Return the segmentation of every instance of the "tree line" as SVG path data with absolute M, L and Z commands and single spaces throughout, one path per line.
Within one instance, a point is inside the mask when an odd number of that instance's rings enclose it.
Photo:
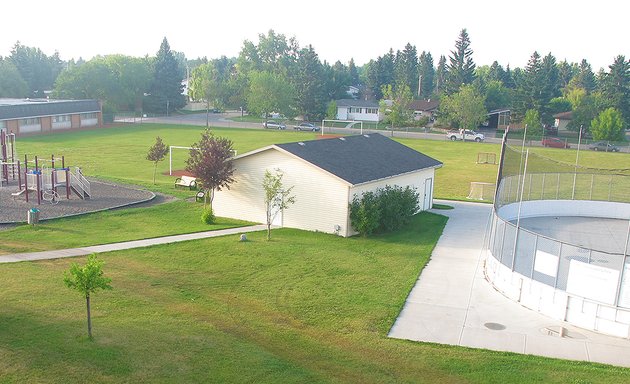
M 572 110 L 573 116 L 570 129 L 591 129 L 594 120 L 606 110 L 626 128 L 630 120 L 630 62 L 622 55 L 615 57 L 607 69 L 601 68 L 595 73 L 586 58 L 579 63 L 560 62 L 550 53 L 543 55 L 533 51 L 525 68 L 510 68 L 495 61 L 490 65 L 477 66 L 473 59 L 472 43 L 467 31 L 462 29 L 449 56 L 439 56 L 436 65 L 430 51 L 418 52 L 417 48 L 409 43 L 401 50 L 391 50 L 359 67 L 351 60 L 346 64 L 337 61 L 333 64 L 321 60 L 312 46 L 301 47 L 296 40 L 270 30 L 267 34 L 259 34 L 257 42 L 245 40 L 237 58 L 222 57 L 215 59 L 199 58 L 189 61 L 183 53 L 171 50 L 165 37 L 155 57 L 133 57 L 121 55 L 98 56 L 86 62 L 82 60 L 63 62 L 57 53 L 47 57 L 41 50 L 16 43 L 9 57 L 0 58 L 0 97 L 41 97 L 50 89 L 54 98 L 97 98 L 103 100 L 106 109 L 113 111 L 142 111 L 167 114 L 184 106 L 186 102 L 181 81 L 189 76 L 189 96 L 216 108 L 245 108 L 251 113 L 263 115 L 275 112 L 291 117 L 300 115 L 309 120 L 323 118 L 330 109 L 330 101 L 348 97 L 348 85 L 361 89 L 358 97 L 377 101 L 385 99 L 395 100 L 394 106 L 402 110 L 414 99 L 441 99 L 440 120 L 445 124 L 459 126 L 476 124 L 489 111 L 504 108 L 511 110 L 513 123 L 524 122 L 529 111 L 529 122 L 537 120 L 536 129 L 553 123 L 553 114 Z M 400 125 L 413 117 L 406 112 L 392 117 Z M 461 105 L 467 105 L 474 116 L 464 116 Z M 472 97 L 474 108 L 469 105 Z

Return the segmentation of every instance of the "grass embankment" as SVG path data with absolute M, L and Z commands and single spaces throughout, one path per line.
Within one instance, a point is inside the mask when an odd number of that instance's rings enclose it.
M 114 290 L 97 294 L 91 299 L 95 341 L 86 340 L 84 299 L 64 287 L 61 277 L 72 261 L 66 259 L 0 266 L 3 277 L 0 318 L 0 382 L 74 383 L 79 382 L 255 382 L 260 383 L 307 382 L 397 383 L 402 382 L 450 383 L 571 382 L 625 382 L 630 372 L 621 368 L 520 355 L 390 339 L 386 335 L 441 232 L 446 218 L 424 212 L 407 228 L 395 234 L 368 239 L 346 238 L 288 229 L 275 230 L 272 242 L 264 241 L 265 232 L 251 234 L 249 242 L 241 243 L 233 236 L 103 254 L 106 275 L 113 279 Z
M 249 225 L 250 223 L 234 219 L 218 218 L 214 224 L 208 225 L 201 222 L 202 205 L 184 201 L 178 201 L 146 208 L 133 208 L 101 212 L 64 219 L 46 220 L 35 226 L 24 225 L 5 231 L 0 231 L 0 254 L 41 251 L 94 245 L 188 233 L 222 229 Z

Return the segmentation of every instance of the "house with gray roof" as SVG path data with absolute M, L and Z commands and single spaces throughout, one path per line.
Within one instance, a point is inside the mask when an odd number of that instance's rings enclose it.
M 18 135 L 44 133 L 69 129 L 102 126 L 102 112 L 100 102 L 96 100 L 64 100 L 42 99 L 0 99 L 0 129 Z
M 435 170 L 442 166 L 441 162 L 379 134 L 369 134 L 271 145 L 234 157 L 235 181 L 228 189 L 216 192 L 213 204 L 213 210 L 217 216 L 228 217 L 257 222 L 266 222 L 266 214 L 262 184 L 265 171 L 281 170 L 283 174 L 283 183 L 286 188 L 293 187 L 292 193 L 295 197 L 296 202 L 284 211 L 274 212 L 273 225 L 337 234 L 346 237 L 356 234 L 350 223 L 348 207 L 354 196 L 388 186 L 414 187 L 420 195 L 420 210 L 426 210 L 432 207 Z
M 377 122 L 381 120 L 378 102 L 365 100 L 345 99 L 336 100 L 337 108 L 337 120 L 353 120 L 362 121 Z

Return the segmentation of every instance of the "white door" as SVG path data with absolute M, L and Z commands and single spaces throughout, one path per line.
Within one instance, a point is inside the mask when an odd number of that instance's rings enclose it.
M 427 210 L 431 208 L 432 206 L 432 178 L 429 178 L 425 180 L 424 196 L 423 205 L 423 210 Z
M 282 226 L 282 211 L 280 208 L 282 201 L 282 194 L 278 194 L 274 199 L 276 203 L 271 207 L 271 224 L 275 226 Z

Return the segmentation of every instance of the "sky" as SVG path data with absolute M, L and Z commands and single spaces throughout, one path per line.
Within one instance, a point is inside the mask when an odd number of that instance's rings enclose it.
M 477 65 L 489 65 L 496 60 L 503 66 L 524 67 L 533 52 L 537 51 L 543 56 L 550 52 L 560 61 L 579 62 L 586 58 L 596 72 L 602 67 L 607 69 L 617 55 L 630 56 L 628 21 L 630 17 L 630 4 L 624 0 L 601 0 L 597 1 L 537 0 L 520 1 L 478 0 L 390 1 L 322 0 L 306 2 L 278 0 L 252 1 L 213 1 L 209 0 L 163 1 L 108 0 L 99 2 L 82 0 L 31 0 L 3 2 L 0 14 L 0 56 L 7 56 L 16 42 L 39 48 L 49 56 L 57 50 L 63 60 L 82 58 L 88 60 L 96 55 L 119 54 L 134 56 L 155 55 L 163 38 L 167 38 L 172 49 L 183 53 L 190 59 L 206 56 L 211 59 L 222 56 L 237 57 L 245 39 L 257 43 L 259 34 L 266 34 L 270 29 L 289 38 L 294 36 L 302 48 L 311 44 L 322 61 L 347 63 L 352 57 L 359 66 L 388 52 L 390 48 L 401 51 L 407 43 L 415 45 L 419 53 L 423 51 L 431 52 L 436 66 L 440 55 L 449 55 L 462 28 L 466 28 L 470 36 L 473 59 Z

